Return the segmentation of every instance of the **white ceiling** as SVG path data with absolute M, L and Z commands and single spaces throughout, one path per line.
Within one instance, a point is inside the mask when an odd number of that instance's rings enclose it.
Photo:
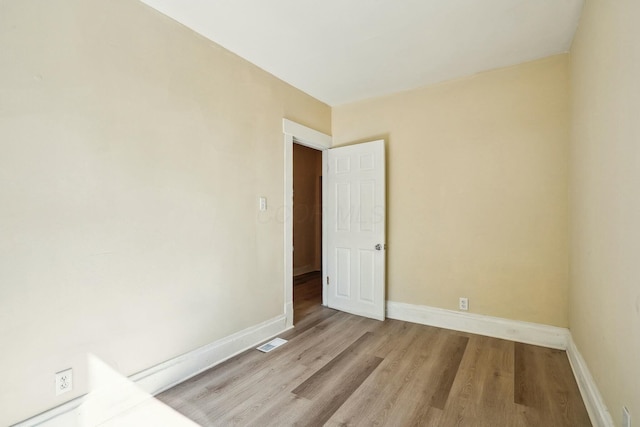
M 568 51 L 578 23 L 583 0 L 141 0 L 147 4 L 301 90 L 333 106 L 419 87 L 500 67 L 511 65 Z

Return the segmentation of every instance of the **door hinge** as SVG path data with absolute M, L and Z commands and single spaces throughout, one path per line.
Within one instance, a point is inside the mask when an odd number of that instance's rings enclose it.
M 327 276 L 326 279 L 326 284 L 329 285 L 330 283 L 329 276 Z

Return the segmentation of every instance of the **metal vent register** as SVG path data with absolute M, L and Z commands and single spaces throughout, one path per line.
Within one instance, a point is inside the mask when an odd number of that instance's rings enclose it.
M 256 348 L 256 349 L 262 352 L 267 353 L 280 346 L 286 343 L 288 341 L 280 338 L 276 338 Z

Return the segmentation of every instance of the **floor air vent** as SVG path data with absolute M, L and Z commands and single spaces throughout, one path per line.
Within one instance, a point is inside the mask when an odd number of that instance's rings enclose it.
M 269 352 L 278 347 L 286 343 L 288 341 L 280 338 L 276 338 L 256 348 L 258 350 L 265 353 Z

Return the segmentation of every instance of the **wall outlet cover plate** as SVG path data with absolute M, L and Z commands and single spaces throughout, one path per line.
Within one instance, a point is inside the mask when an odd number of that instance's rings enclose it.
M 70 391 L 73 389 L 73 373 L 71 368 L 61 371 L 55 374 L 55 388 L 56 396 Z

